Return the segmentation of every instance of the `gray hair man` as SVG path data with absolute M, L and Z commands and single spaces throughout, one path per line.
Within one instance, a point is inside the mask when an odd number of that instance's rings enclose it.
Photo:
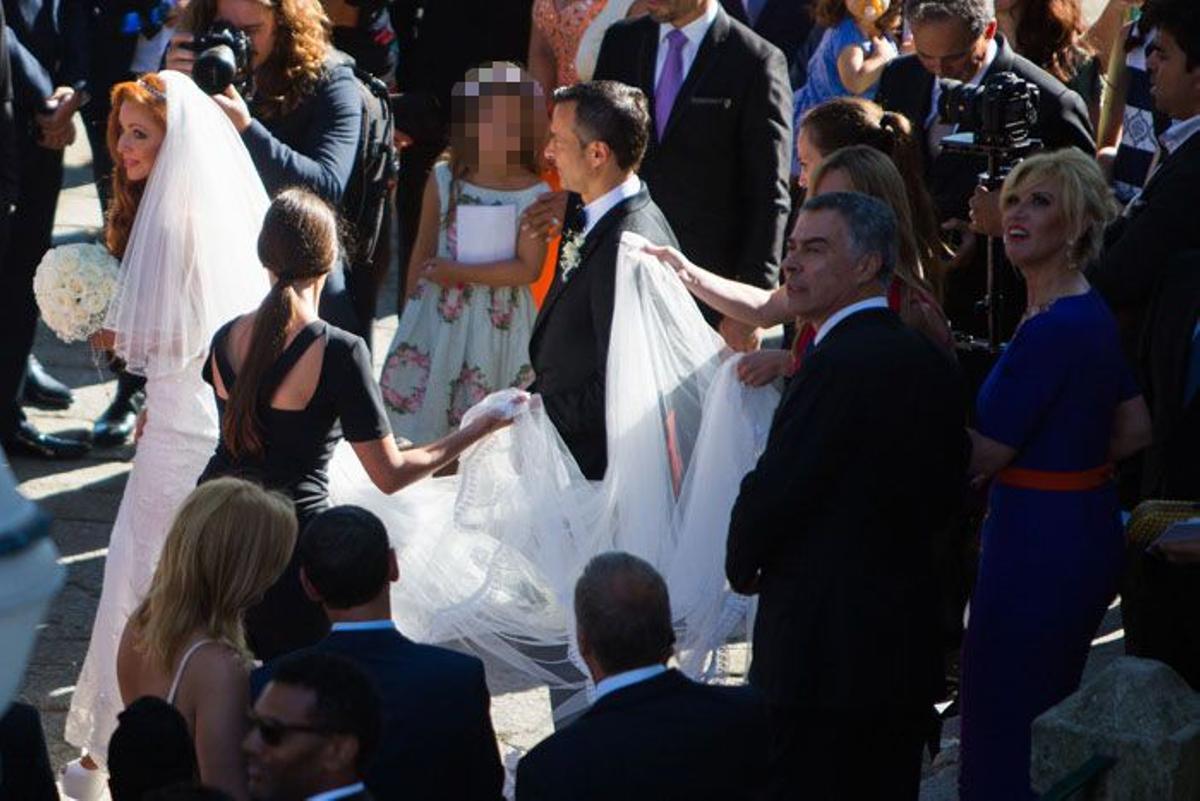
M 877 199 L 853 193 L 831 193 L 807 201 L 797 217 L 783 266 L 791 309 L 818 327 L 814 342 L 779 403 L 763 456 L 744 480 L 730 518 L 725 571 L 734 590 L 759 595 L 750 683 L 766 695 L 771 737 L 768 798 L 883 798 L 906 801 L 918 798 L 922 746 L 931 729 L 932 705 L 942 691 L 938 591 L 932 537 L 954 517 L 966 470 L 965 397 L 955 366 L 926 338 L 906 326 L 886 302 L 884 292 L 897 258 L 897 222 L 891 209 Z

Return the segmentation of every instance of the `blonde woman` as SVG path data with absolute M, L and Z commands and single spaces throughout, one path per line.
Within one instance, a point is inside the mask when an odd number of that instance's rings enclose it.
M 960 795 L 964 801 L 1033 799 L 1029 781 L 1032 720 L 1077 689 L 1092 639 L 1116 590 L 1124 559 L 1124 539 L 1112 466 L 1149 443 L 1149 413 L 1123 356 L 1114 315 L 1079 269 L 1098 254 L 1104 226 L 1116 209 L 1096 160 L 1070 148 L 1029 158 L 1010 173 L 1001 192 L 1005 254 L 1024 279 L 1028 298 L 1024 318 L 978 393 L 970 468 L 977 481 L 990 480 L 989 510 L 982 532 L 982 550 L 963 650 Z
M 195 744 L 200 780 L 239 799 L 248 798 L 241 744 L 247 729 L 246 710 L 250 705 L 248 676 L 251 662 L 243 631 L 243 614 L 274 583 L 288 562 L 297 536 L 297 524 L 290 499 L 238 478 L 219 478 L 201 485 L 186 499 L 171 528 L 149 590 L 124 630 L 118 651 L 117 672 L 122 700 L 126 705 L 145 695 L 163 698 L 179 710 L 187 722 Z

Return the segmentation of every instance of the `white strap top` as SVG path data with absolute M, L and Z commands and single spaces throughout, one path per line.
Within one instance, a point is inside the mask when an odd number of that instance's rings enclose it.
M 201 639 L 188 648 L 181 660 L 174 676 L 167 696 L 165 700 L 174 707 L 175 699 L 183 674 L 190 659 L 199 648 L 215 641 L 208 639 Z

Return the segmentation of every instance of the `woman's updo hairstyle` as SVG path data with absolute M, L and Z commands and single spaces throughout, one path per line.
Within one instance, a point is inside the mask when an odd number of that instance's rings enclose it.
M 330 273 L 338 257 L 338 219 L 331 206 L 310 191 L 298 187 L 283 191 L 273 200 L 266 213 L 257 244 L 259 260 L 272 273 L 274 284 L 257 311 L 246 356 L 229 396 L 222 422 L 222 435 L 225 447 L 235 459 L 246 455 L 261 459 L 264 448 L 259 408 L 269 403 L 277 385 L 265 380 L 269 370 L 281 354 L 286 343 L 288 326 L 296 312 L 297 295 L 295 284 L 319 278 Z

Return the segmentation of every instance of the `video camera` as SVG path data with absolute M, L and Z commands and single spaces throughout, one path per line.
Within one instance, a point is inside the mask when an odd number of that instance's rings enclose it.
M 956 125 L 965 132 L 946 136 L 940 143 L 944 152 L 955 152 L 986 160 L 986 169 L 978 177 L 979 184 L 991 191 L 998 191 L 1007 175 L 1016 164 L 1041 147 L 1041 142 L 1032 135 L 1038 120 L 1039 88 L 1011 72 L 1002 72 L 991 76 L 982 85 L 974 86 L 951 80 L 942 80 L 937 112 L 942 123 Z M 1002 311 L 1005 295 L 996 266 L 998 244 L 989 236 L 986 243 L 987 265 L 987 292 L 978 305 L 986 313 L 988 321 L 988 338 L 986 342 L 970 340 L 960 343 L 960 347 L 994 354 L 999 352 L 1002 338 Z
M 226 21 L 218 20 L 211 25 L 207 31 L 194 35 L 192 43 L 183 43 L 182 47 L 197 53 L 191 74 L 197 86 L 209 95 L 219 94 L 232 84 L 244 95 L 251 79 L 252 46 L 247 34 Z

